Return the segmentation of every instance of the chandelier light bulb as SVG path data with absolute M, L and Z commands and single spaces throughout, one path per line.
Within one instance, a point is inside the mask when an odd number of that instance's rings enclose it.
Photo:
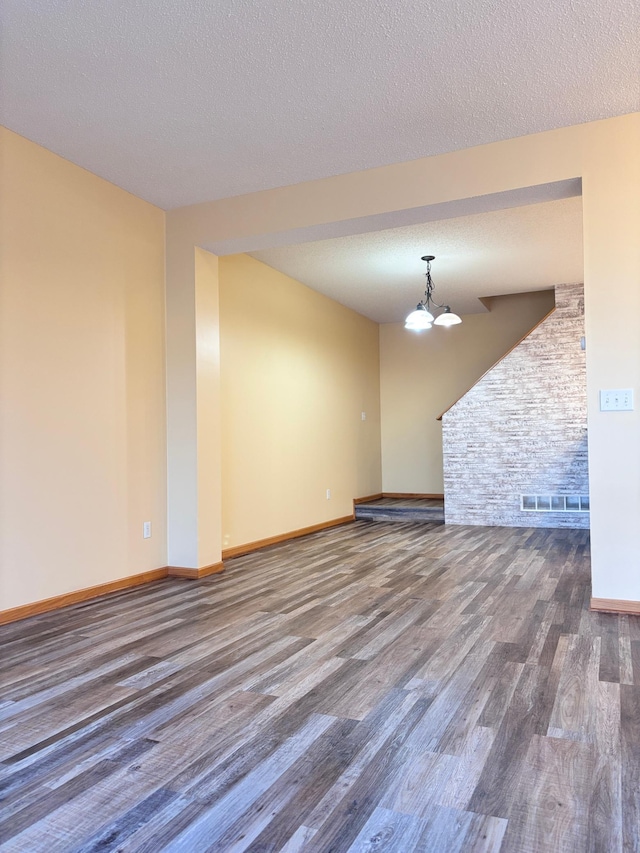
M 430 328 L 433 322 L 434 318 L 433 316 L 422 303 L 419 303 L 415 310 L 410 313 L 407 317 L 405 323 L 405 328 L 411 328 L 415 330 L 426 329 Z
M 434 324 L 439 326 L 448 327 L 459 324 L 462 322 L 461 318 L 456 314 L 451 311 L 450 307 L 446 306 L 444 312 L 434 319 Z

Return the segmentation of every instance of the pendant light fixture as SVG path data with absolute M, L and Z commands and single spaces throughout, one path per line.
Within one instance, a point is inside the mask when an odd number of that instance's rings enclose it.
M 427 282 L 424 297 L 418 304 L 415 310 L 408 315 L 405 322 L 405 328 L 415 331 L 420 331 L 431 328 L 432 325 L 445 326 L 452 326 L 463 322 L 457 314 L 453 313 L 448 305 L 438 305 L 433 299 L 434 286 L 431 276 L 431 263 L 436 257 L 431 255 L 425 255 L 421 259 L 427 263 L 427 270 L 426 274 Z M 433 309 L 442 312 L 434 316 Z

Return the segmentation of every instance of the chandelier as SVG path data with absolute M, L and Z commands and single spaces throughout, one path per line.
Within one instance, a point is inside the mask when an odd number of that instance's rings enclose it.
M 424 297 L 418 304 L 415 310 L 408 315 L 405 322 L 405 328 L 415 331 L 420 331 L 431 328 L 432 325 L 449 327 L 463 322 L 457 314 L 453 313 L 449 305 L 440 305 L 433 300 L 434 285 L 431 276 L 431 263 L 436 257 L 431 255 L 425 255 L 421 259 L 427 263 L 426 279 L 427 279 Z M 441 312 L 434 315 L 434 311 Z

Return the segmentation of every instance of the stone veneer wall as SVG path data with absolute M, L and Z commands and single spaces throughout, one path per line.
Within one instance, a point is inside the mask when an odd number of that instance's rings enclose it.
M 520 495 L 588 495 L 586 384 L 585 354 L 580 343 L 584 330 L 584 298 L 582 285 L 556 286 L 556 310 L 470 389 L 443 417 L 443 435 L 445 523 L 461 524 L 541 527 L 589 527 L 589 513 L 522 511 Z

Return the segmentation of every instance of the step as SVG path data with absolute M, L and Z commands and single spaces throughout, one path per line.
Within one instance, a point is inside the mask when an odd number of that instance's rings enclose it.
M 366 504 L 360 504 L 355 506 L 355 520 L 437 523 L 444 523 L 444 506 L 401 506 Z

